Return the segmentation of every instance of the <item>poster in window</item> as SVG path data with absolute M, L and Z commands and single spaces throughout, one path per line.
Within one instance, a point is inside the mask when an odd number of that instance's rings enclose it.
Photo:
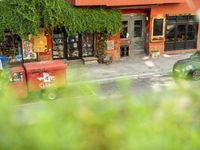
M 44 29 L 40 29 L 38 34 L 37 35 L 33 37 L 33 51 L 36 52 L 47 52 L 47 36 L 46 38 Z
M 36 59 L 36 54 L 37 53 L 33 52 L 33 43 L 31 37 L 29 37 L 29 40 L 22 40 L 22 44 L 23 54 L 23 59 L 26 60 L 32 60 Z

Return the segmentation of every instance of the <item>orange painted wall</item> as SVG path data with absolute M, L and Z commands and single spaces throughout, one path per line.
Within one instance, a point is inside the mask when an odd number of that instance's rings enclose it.
M 78 6 L 125 6 L 142 5 L 157 4 L 174 3 L 181 3 L 185 1 L 186 0 L 67 0 L 72 4 Z
M 153 16 L 157 16 L 159 14 L 164 14 L 162 15 L 171 14 L 179 14 L 190 13 L 194 13 L 199 7 L 200 9 L 200 0 L 193 0 L 193 3 L 186 3 L 188 2 L 177 4 L 166 4 L 164 5 L 152 6 L 151 10 L 151 14 L 152 18 Z
M 116 61 L 120 59 L 120 33 L 117 34 L 109 37 L 108 40 L 113 40 L 114 42 L 114 49 L 112 50 L 105 50 L 105 55 L 108 56 L 112 56 L 113 60 Z
M 123 9 L 125 10 L 121 10 L 122 14 L 126 14 L 135 13 L 137 14 L 142 13 L 147 13 L 147 10 L 143 9 Z

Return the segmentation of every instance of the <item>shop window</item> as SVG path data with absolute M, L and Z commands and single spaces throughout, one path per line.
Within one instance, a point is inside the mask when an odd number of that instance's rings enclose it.
M 164 29 L 163 30 L 164 26 L 164 18 L 160 17 L 156 18 L 153 18 L 152 27 L 153 27 L 152 32 L 152 37 L 151 38 L 152 42 L 161 41 L 165 40 L 164 39 L 164 31 L 163 33 Z
M 188 16 L 177 16 L 177 22 L 187 22 L 188 18 Z
M 65 50 L 64 52 L 65 46 L 65 41 L 64 34 L 65 34 L 63 30 L 58 28 L 59 29 L 55 29 L 53 35 L 52 42 L 53 40 L 53 46 L 52 53 L 53 59 L 61 59 L 65 58 L 65 52 L 64 54 Z
M 178 17 L 174 16 L 167 16 L 166 19 L 167 17 L 167 21 L 176 21 L 176 18 Z
M 134 37 L 142 37 L 142 20 L 135 20 L 134 23 Z
M 195 40 L 196 36 L 196 25 L 192 24 L 194 25 L 190 24 L 188 26 L 187 39 L 188 40 Z
M 186 25 L 177 25 L 177 41 L 180 42 L 184 42 L 185 38 L 186 34 L 185 36 L 186 32 Z
M 7 57 L 8 62 L 11 63 L 20 62 L 22 60 L 21 49 L 21 40 L 19 36 L 15 34 L 13 34 L 10 32 L 6 32 L 5 35 L 4 39 L 0 44 L 0 55 L 2 55 L 6 57 Z
M 94 41 L 94 37 L 93 33 L 82 33 L 81 41 L 82 39 L 81 43 L 82 41 L 82 56 L 85 57 L 94 56 L 94 50 L 93 45 Z
M 80 51 L 81 47 L 80 46 L 81 42 L 80 38 L 80 34 L 76 34 L 75 36 L 68 36 L 67 39 L 67 58 L 70 59 L 80 59 L 81 57 L 81 49 Z
M 166 25 L 166 34 L 165 47 L 165 51 L 177 50 L 190 49 L 196 49 L 197 47 L 197 39 L 198 27 L 198 23 L 196 19 L 196 16 L 192 15 L 188 15 L 182 16 L 178 15 L 180 16 L 167 16 Z
M 175 39 L 175 25 L 171 24 L 170 24 L 166 26 L 166 39 L 168 42 L 176 40 Z
M 128 21 L 122 21 L 122 30 L 120 34 L 120 38 L 129 38 L 127 37 L 128 33 Z

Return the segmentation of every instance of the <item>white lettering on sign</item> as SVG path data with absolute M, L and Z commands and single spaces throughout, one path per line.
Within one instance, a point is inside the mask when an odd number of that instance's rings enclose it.
M 40 77 L 36 78 L 40 81 L 42 81 L 39 85 L 40 88 L 45 89 L 43 88 L 48 88 L 52 86 L 54 86 L 54 84 L 55 76 L 52 76 L 48 73 L 43 72 L 42 75 L 42 77 Z
M 56 84 L 52 83 L 45 83 L 43 82 L 39 84 L 39 87 L 42 89 L 48 88 L 54 86 Z
M 107 40 L 107 50 L 114 50 L 114 40 Z

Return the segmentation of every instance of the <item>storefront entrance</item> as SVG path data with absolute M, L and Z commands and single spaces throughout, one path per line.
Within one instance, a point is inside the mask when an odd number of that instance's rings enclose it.
M 146 30 L 146 15 L 144 14 L 130 14 L 126 15 L 123 15 L 122 18 L 122 25 L 121 40 L 129 40 L 129 48 L 128 46 L 129 51 L 129 55 L 133 55 L 137 53 L 143 53 L 144 51 L 144 46 Z

